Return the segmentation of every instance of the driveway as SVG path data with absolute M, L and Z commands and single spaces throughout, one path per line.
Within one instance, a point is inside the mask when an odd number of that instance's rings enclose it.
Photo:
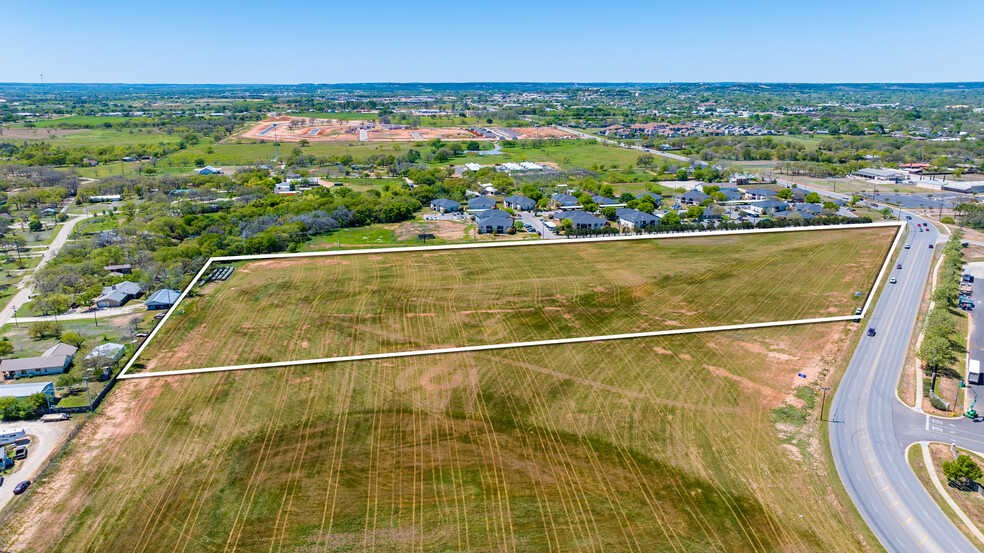
M 9 322 L 17 308 L 28 302 L 34 291 L 33 272 L 26 275 L 17 285 L 19 289 L 7 304 L 0 312 L 0 326 Z M 44 253 L 41 260 L 34 271 L 40 270 L 48 261 L 54 257 L 67 241 L 76 224 L 93 215 L 87 214 L 70 218 L 64 223 L 49 247 Z
M 47 460 L 61 445 L 75 426 L 80 423 L 78 418 L 65 421 L 48 423 L 37 421 L 10 422 L 0 423 L 0 428 L 8 429 L 13 428 L 24 428 L 27 434 L 33 438 L 28 447 L 28 456 L 15 471 L 5 476 L 3 483 L 0 487 L 0 511 L 15 497 L 12 492 L 14 486 L 18 483 L 25 480 L 34 480 L 41 468 Z
M 519 212 L 520 219 L 523 223 L 531 225 L 543 239 L 557 239 L 561 236 L 556 235 L 545 226 L 542 219 L 530 212 L 524 211 Z

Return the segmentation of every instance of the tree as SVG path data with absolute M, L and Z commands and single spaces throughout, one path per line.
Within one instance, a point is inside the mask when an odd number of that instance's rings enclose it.
M 828 201 L 823 204 L 823 209 L 825 210 L 834 211 L 834 212 L 838 211 L 838 205 L 831 201 Z
M 43 230 L 43 223 L 36 217 L 32 217 L 28 225 L 30 232 L 39 232 Z
M 616 220 L 616 207 L 606 207 L 601 209 L 601 213 L 607 220 L 612 221 Z
M 819 194 L 815 192 L 810 192 L 804 197 L 804 201 L 808 203 L 819 204 L 823 202 Z
M 792 198 L 793 194 L 792 190 L 787 188 L 782 189 L 777 192 L 777 197 L 784 200 L 788 200 Z
M 681 220 L 678 214 L 674 211 L 670 211 L 663 216 L 660 223 L 664 225 L 669 225 L 680 224 Z
M 704 207 L 699 205 L 694 205 L 689 207 L 686 214 L 687 218 L 694 219 L 701 217 L 704 213 Z
M 893 209 L 890 207 L 885 207 L 879 212 L 882 214 L 883 218 L 887 219 L 892 218 L 893 214 Z
M 87 337 L 83 334 L 74 331 L 70 331 L 65 333 L 61 337 L 61 341 L 74 346 L 77 348 L 81 348 Z
M 953 353 L 949 341 L 945 337 L 934 335 L 927 335 L 924 339 L 916 356 L 924 361 L 929 369 L 933 371 L 934 373 L 949 366 L 953 360 Z
M 32 323 L 28 330 L 28 333 L 31 338 L 35 340 L 41 340 L 48 337 L 60 338 L 62 332 L 62 327 L 60 323 L 56 323 L 52 321 L 41 321 Z
M 4 340 L 0 340 L 0 357 L 5 357 L 10 355 L 14 352 L 14 348 L 12 344 L 8 341 Z
M 972 481 L 982 478 L 984 474 L 979 466 L 973 460 L 969 455 L 958 455 L 957 460 L 950 462 L 944 462 L 942 467 L 945 476 L 952 481 L 960 481 L 967 485 Z
M 689 180 L 688 179 L 688 173 L 686 169 L 681 169 L 676 172 L 675 176 L 676 180 L 683 181 Z

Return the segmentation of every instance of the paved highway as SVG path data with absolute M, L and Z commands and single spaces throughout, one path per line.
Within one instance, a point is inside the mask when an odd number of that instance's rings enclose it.
M 897 398 L 897 388 L 934 253 L 928 245 L 938 243 L 941 237 L 931 224 L 928 232 L 915 232 L 915 224 L 926 222 L 913 214 L 908 239 L 911 249 L 902 249 L 898 262 L 904 267 L 899 271 L 893 262 L 890 276 L 898 279 L 897 285 L 887 283 L 866 324 L 877 331 L 874 337 L 863 335 L 835 396 L 829 416 L 830 442 L 837 471 L 864 519 L 887 550 L 905 552 L 973 552 L 977 550 L 941 511 L 909 467 L 905 454 L 906 446 L 919 441 L 953 442 L 972 450 L 984 450 L 984 436 L 981 432 L 981 424 L 967 419 L 950 420 L 930 417 L 906 406 Z
M 690 163 L 690 159 L 687 157 L 662 151 L 629 144 L 582 132 L 567 127 L 555 126 L 559 130 L 572 134 L 585 139 L 592 139 L 604 143 L 622 147 L 661 156 L 678 161 Z

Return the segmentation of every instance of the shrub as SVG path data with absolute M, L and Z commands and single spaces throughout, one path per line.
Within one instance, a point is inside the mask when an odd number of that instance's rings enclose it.
M 934 408 L 942 411 L 946 411 L 947 407 L 945 403 L 937 397 L 933 396 L 930 396 L 930 403 Z

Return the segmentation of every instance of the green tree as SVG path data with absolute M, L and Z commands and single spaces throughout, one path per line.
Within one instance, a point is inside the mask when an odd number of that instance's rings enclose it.
M 606 207 L 601 210 L 601 214 L 609 221 L 616 221 L 616 207 Z
M 28 225 L 30 232 L 39 232 L 43 230 L 43 223 L 36 217 L 32 217 Z
M 787 188 L 782 189 L 777 192 L 777 197 L 784 200 L 788 200 L 792 198 L 793 194 L 792 190 Z
M 689 180 L 688 179 L 688 173 L 686 169 L 681 169 L 676 172 L 675 176 L 676 180 L 683 181 Z
M 973 460 L 969 455 L 958 455 L 956 461 L 944 462 L 942 467 L 945 476 L 952 481 L 960 481 L 966 485 L 972 481 L 980 479 L 984 474 L 979 466 Z
M 808 203 L 819 204 L 823 202 L 819 194 L 815 192 L 811 192 L 804 197 L 804 201 Z
M 5 357 L 10 355 L 14 352 L 14 348 L 11 342 L 4 340 L 0 340 L 0 357 Z
M 838 210 L 838 205 L 831 201 L 826 201 L 823 205 L 823 209 L 825 210 L 837 212 Z
M 701 217 L 704 213 L 705 207 L 698 205 L 694 205 L 689 207 L 686 214 L 687 218 L 694 219 Z
M 70 331 L 65 333 L 61 336 L 61 341 L 68 344 L 75 346 L 77 348 L 81 348 L 87 338 L 85 335 L 74 331 Z
M 50 337 L 59 338 L 62 333 L 62 327 L 60 323 L 56 323 L 52 321 L 39 321 L 31 324 L 28 329 L 28 333 L 31 338 L 35 340 L 41 340 Z
M 679 224 L 681 220 L 677 212 L 673 211 L 670 211 L 663 216 L 660 223 L 664 225 L 668 225 Z
M 917 353 L 917 357 L 924 361 L 929 369 L 934 372 L 938 372 L 942 369 L 949 367 L 954 358 L 951 346 L 948 340 L 941 336 L 931 335 L 927 335 L 924 339 Z

